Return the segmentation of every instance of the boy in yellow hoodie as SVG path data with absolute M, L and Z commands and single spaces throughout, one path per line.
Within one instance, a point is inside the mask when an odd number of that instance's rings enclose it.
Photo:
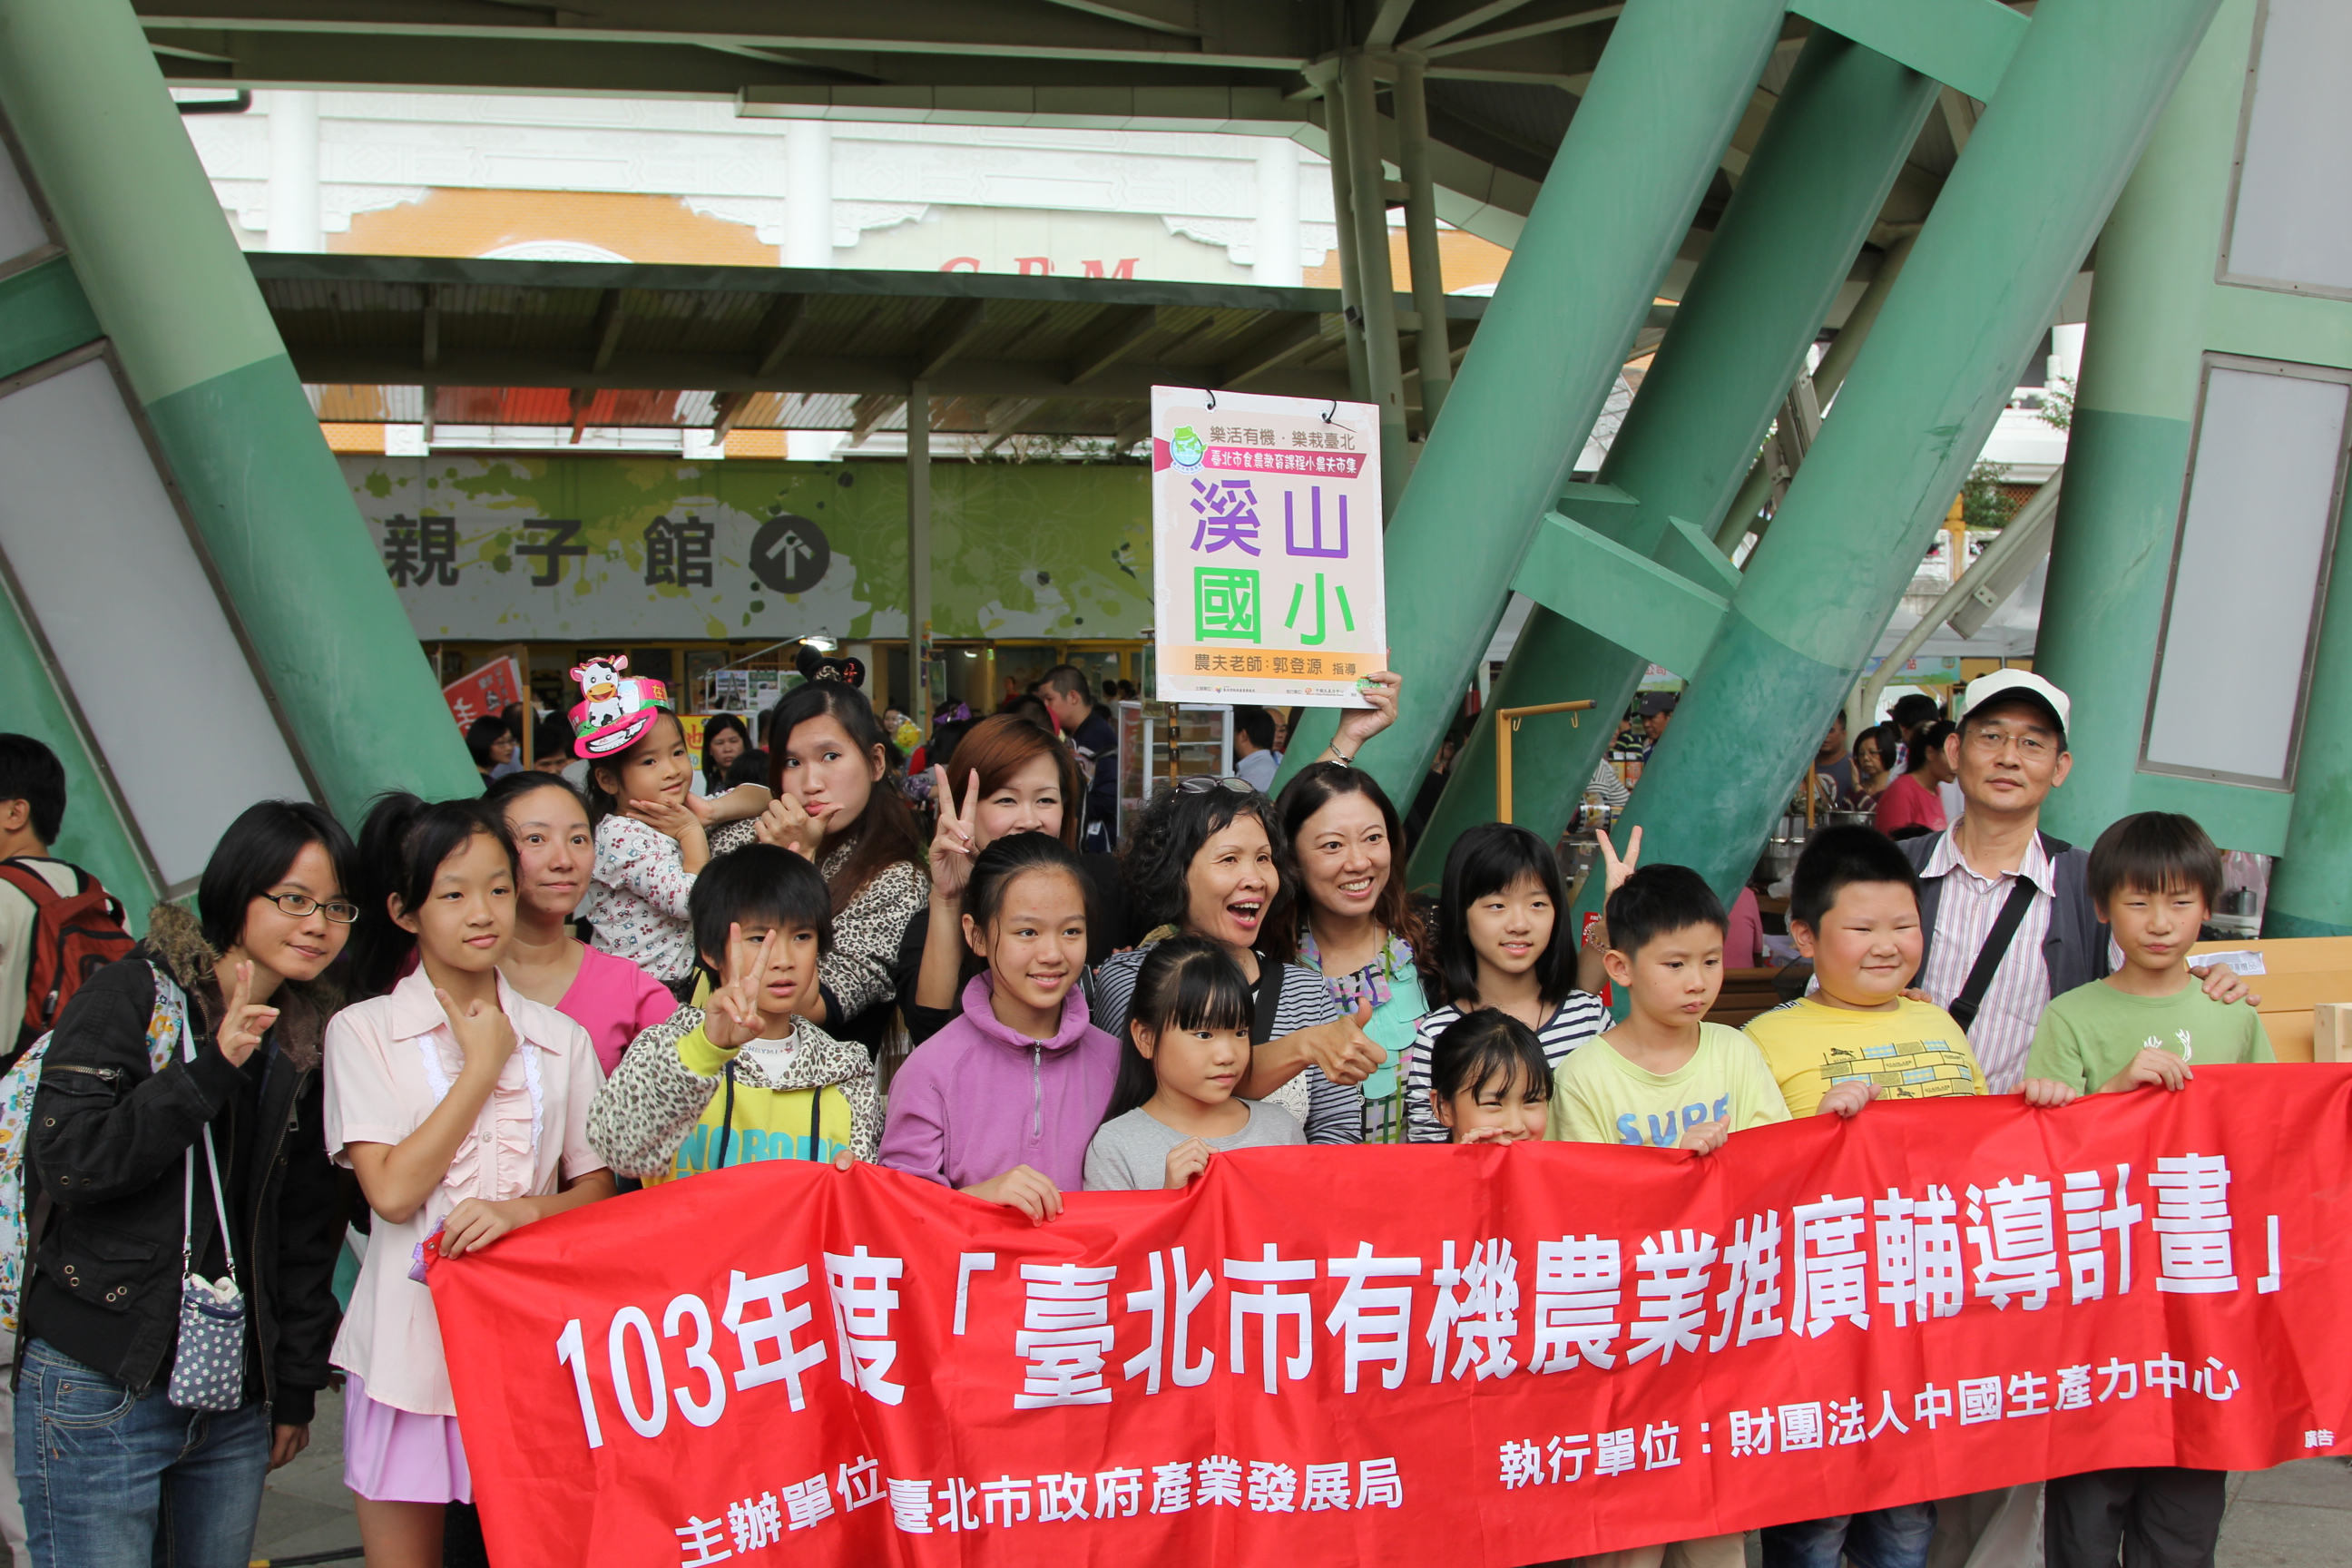
M 718 984 L 704 1007 L 688 1006 L 637 1037 L 591 1106 L 589 1142 L 613 1170 L 651 1184 L 733 1165 L 774 1159 L 874 1159 L 882 1122 L 874 1066 L 862 1044 L 836 1040 L 793 1008 L 814 992 L 817 963 L 830 939 L 830 900 L 822 877 L 806 859 L 781 847 L 751 844 L 712 860 L 697 879 L 688 906 L 699 961 Z

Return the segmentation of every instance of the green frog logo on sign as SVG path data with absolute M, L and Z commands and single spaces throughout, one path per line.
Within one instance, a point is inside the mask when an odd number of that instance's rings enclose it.
M 1180 426 L 1175 429 L 1169 441 L 1170 456 L 1177 467 L 1192 469 L 1200 466 L 1205 455 L 1206 445 L 1192 426 Z

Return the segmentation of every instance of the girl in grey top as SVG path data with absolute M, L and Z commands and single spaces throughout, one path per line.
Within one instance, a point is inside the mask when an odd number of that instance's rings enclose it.
M 1112 955 L 1097 970 L 1094 1006 L 1098 1026 L 1123 1037 L 1138 974 L 1154 941 L 1181 934 L 1208 939 L 1224 950 L 1250 987 L 1251 1054 L 1235 1094 L 1281 1104 L 1301 1121 L 1311 1142 L 1360 1142 L 1362 1135 L 1362 1081 L 1386 1059 L 1386 1052 L 1363 1033 L 1369 1005 L 1351 1017 L 1341 1011 L 1318 973 L 1283 962 L 1296 938 L 1297 921 L 1283 869 L 1287 858 L 1279 820 L 1269 801 L 1240 780 L 1192 778 L 1153 798 L 1134 827 L 1124 861 L 1132 908 L 1148 931 L 1144 949 Z
M 1105 1120 L 1086 1152 L 1085 1186 L 1090 1190 L 1180 1190 L 1205 1171 L 1214 1152 L 1242 1147 L 1298 1144 L 1307 1141 L 1296 1118 L 1277 1104 L 1239 1099 L 1234 1091 L 1251 1068 L 1253 1008 L 1249 987 L 1236 964 L 1219 944 L 1201 937 L 1178 937 L 1160 942 L 1136 968 L 1118 1077 Z

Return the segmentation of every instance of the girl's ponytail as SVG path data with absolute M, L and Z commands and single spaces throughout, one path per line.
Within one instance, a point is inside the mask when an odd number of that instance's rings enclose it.
M 415 936 L 394 921 L 390 904 L 396 898 L 404 910 L 414 911 L 426 900 L 439 866 L 478 832 L 498 841 L 512 867 L 517 858 L 501 812 L 479 796 L 428 804 L 412 794 L 394 792 L 377 797 L 364 820 L 359 839 L 356 901 L 362 910 L 350 943 L 352 995 L 362 998 L 385 994 L 400 977 L 415 948 Z

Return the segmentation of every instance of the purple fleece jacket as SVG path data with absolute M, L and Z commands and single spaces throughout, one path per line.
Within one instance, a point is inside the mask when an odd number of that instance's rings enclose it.
M 1120 1048 L 1115 1037 L 1091 1026 L 1083 990 L 1072 988 L 1053 1038 L 1031 1041 L 1003 1024 L 992 1010 L 992 975 L 985 971 L 967 984 L 961 997 L 962 1015 L 913 1050 L 892 1081 L 878 1163 L 959 1189 L 989 1180 L 1024 1163 L 1042 1172 L 1065 1192 L 1082 1190 L 1086 1149 L 1103 1119 L 1117 1076 Z

